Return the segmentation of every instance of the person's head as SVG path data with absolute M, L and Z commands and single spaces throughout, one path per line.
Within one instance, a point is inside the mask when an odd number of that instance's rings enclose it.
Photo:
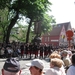
M 61 59 L 61 55 L 57 53 L 52 53 L 49 57 L 50 59 L 57 58 Z
M 75 65 L 75 52 L 72 56 L 71 60 L 73 65 Z
M 26 65 L 30 67 L 29 69 L 31 74 L 34 75 L 41 75 L 42 73 L 43 67 L 44 69 L 44 64 L 42 60 L 38 59 L 34 59 L 33 61 L 32 59 L 32 62 Z
M 63 57 L 67 57 L 68 53 L 67 50 L 63 50 L 61 53 L 62 58 Z
M 20 75 L 21 73 L 20 65 L 19 61 L 14 58 L 9 58 L 5 61 L 2 71 L 2 75 Z
M 63 61 L 62 60 L 57 58 L 53 58 L 52 60 L 51 58 L 50 66 L 51 68 L 56 67 L 61 68 L 63 64 Z

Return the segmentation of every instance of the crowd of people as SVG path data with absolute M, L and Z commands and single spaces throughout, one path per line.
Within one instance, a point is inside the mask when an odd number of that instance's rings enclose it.
M 25 64 L 25 65 L 30 67 L 29 70 L 31 75 L 74 75 L 75 73 L 75 53 L 72 54 L 71 59 L 72 60 L 68 60 L 66 56 L 65 59 L 63 58 L 62 59 L 60 54 L 57 53 L 59 52 L 53 52 L 50 56 L 50 65 L 48 66 L 50 66 L 49 70 L 48 68 L 46 72 L 43 72 L 44 66 L 45 66 L 43 61 L 40 59 L 34 59 L 29 63 Z M 19 60 L 18 60 L 15 58 L 9 57 L 11 58 L 7 58 L 3 66 L 2 71 L 2 75 L 21 75 L 22 69 L 21 71 L 20 64 Z M 69 66 L 67 70 L 66 70 L 65 66 L 66 68 L 66 64 L 67 63 L 68 65 L 67 66 Z M 66 63 L 63 61 L 65 60 L 66 62 Z M 70 61 L 70 64 L 68 64 L 69 63 Z
M 1 43 L 0 48 L 0 57 L 3 58 L 7 58 L 13 56 L 11 57 L 16 57 L 21 56 L 21 58 L 24 58 L 25 55 L 26 58 L 29 57 L 31 58 L 34 54 L 34 58 L 37 58 L 39 53 L 39 58 L 45 58 L 51 54 L 52 50 L 53 50 L 52 45 L 43 44 L 39 44 L 39 45 L 36 43 L 32 44 L 34 43 L 22 43 L 16 42 L 18 43 L 11 43 L 7 45 L 2 45 Z
M 19 61 L 15 59 L 13 55 L 14 55 L 14 51 L 16 54 L 17 55 L 22 57 L 20 58 L 24 58 L 24 54 L 25 54 L 27 58 L 28 55 L 31 59 L 31 56 L 34 54 L 35 55 L 33 61 L 28 64 L 25 65 L 30 67 L 29 70 L 31 74 L 32 75 L 44 75 L 42 74 L 47 75 L 74 75 L 75 73 L 75 51 L 71 49 L 67 48 L 61 48 L 53 49 L 51 45 L 45 45 L 47 44 L 43 45 L 44 44 L 37 45 L 36 43 L 34 44 L 29 43 L 25 44 L 23 43 L 19 43 L 13 44 L 13 43 L 10 45 L 6 45 L 5 47 L 1 46 L 1 48 L 0 53 L 3 53 L 2 50 L 4 51 L 4 55 L 1 54 L 1 57 L 7 58 L 7 60 L 6 60 L 2 70 L 2 75 L 21 75 L 21 72 L 20 65 Z M 44 63 L 43 62 L 40 58 L 46 58 L 44 57 L 48 57 L 50 60 L 50 66 L 49 64 L 50 68 L 45 72 L 43 72 L 44 67 Z M 40 56 L 39 57 L 39 58 L 37 58 L 38 56 L 38 52 Z M 8 51 L 8 55 L 7 53 Z

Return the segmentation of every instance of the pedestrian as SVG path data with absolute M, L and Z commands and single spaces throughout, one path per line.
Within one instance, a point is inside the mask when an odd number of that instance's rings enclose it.
M 44 65 L 43 61 L 39 59 L 36 59 L 32 60 L 32 62 L 28 64 L 25 64 L 31 68 L 29 68 L 31 75 L 43 75 L 43 71 Z
M 2 75 L 21 75 L 21 72 L 20 65 L 19 61 L 14 58 L 9 58 L 5 61 L 2 71 Z
M 68 69 L 67 71 L 67 75 L 75 75 L 75 52 L 72 56 L 71 60 L 72 64 Z

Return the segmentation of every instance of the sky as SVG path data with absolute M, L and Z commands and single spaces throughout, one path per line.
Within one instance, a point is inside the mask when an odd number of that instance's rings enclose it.
M 56 20 L 57 25 L 58 23 L 71 22 L 72 29 L 73 28 L 75 28 L 75 0 L 49 0 L 52 4 L 51 9 L 53 11 L 48 13 L 51 15 L 53 15 Z

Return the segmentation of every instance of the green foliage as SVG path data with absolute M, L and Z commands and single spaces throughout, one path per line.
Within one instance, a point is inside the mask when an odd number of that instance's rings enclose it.
M 26 38 L 26 34 L 28 26 L 29 25 L 26 25 L 24 26 L 19 23 L 17 23 L 18 25 L 18 27 L 16 27 L 12 28 L 10 38 L 11 41 L 16 40 L 21 42 L 25 42 Z M 32 30 L 31 29 L 29 40 L 30 43 L 32 39 L 33 39 L 34 35 Z
M 8 27 L 9 21 L 7 20 L 8 12 L 7 8 L 3 9 L 1 9 L 0 12 L 0 29 L 1 35 L 0 36 L 2 37 L 1 40 L 4 41 L 5 41 L 6 31 Z
M 18 24 L 18 27 L 16 27 L 12 28 L 11 33 L 11 38 L 9 39 L 13 40 L 11 41 L 16 40 L 21 42 L 25 42 L 25 39 L 26 35 L 25 34 L 27 29 L 25 28 L 28 28 L 22 25 Z M 14 39 L 11 39 L 12 38 Z
M 42 18 L 41 27 L 41 33 L 43 34 L 49 32 L 51 29 L 52 28 L 51 25 L 56 23 L 56 22 L 53 16 L 49 16 L 48 14 L 44 14 L 44 18 Z
M 4 8 L 11 6 L 9 5 L 11 1 L 12 0 L 0 0 L 0 9 L 6 9 Z
M 3 21 L 2 24 L 0 24 L 1 25 L 3 26 L 4 24 L 4 31 L 7 31 L 5 32 L 6 36 L 6 37 L 5 41 L 6 39 L 8 43 L 8 41 L 12 27 L 16 24 L 18 20 L 22 18 L 24 15 L 27 19 L 28 18 L 31 20 L 27 23 L 29 24 L 27 28 L 26 30 L 25 28 L 25 32 L 22 27 L 21 29 L 22 34 L 23 32 L 22 36 L 23 35 L 21 38 L 22 40 L 25 36 L 27 39 L 26 40 L 30 39 L 33 34 L 32 28 L 31 28 L 33 24 L 31 24 L 35 21 L 42 21 L 42 32 L 45 33 L 45 32 L 50 30 L 50 24 L 51 26 L 50 22 L 54 21 L 51 19 L 53 19 L 50 15 L 50 17 L 45 13 L 50 10 L 51 11 L 50 7 L 52 4 L 47 0 L 0 0 L 0 9 L 4 9 L 7 8 L 7 15 L 3 16 L 9 20 L 8 22 L 7 19 L 4 23 Z M 14 37 L 16 37 L 18 39 L 15 35 Z M 30 32 L 31 34 L 29 34 Z M 28 36 L 30 35 L 30 37 Z M 26 34 L 28 35 L 25 35 Z
M 25 37 L 18 37 L 18 35 L 14 34 L 13 35 L 12 34 L 10 38 L 12 38 L 11 41 L 15 40 L 19 42 L 25 42 Z
M 51 6 L 51 3 L 47 0 L 22 0 L 20 4 L 20 8 L 21 8 L 20 12 L 24 14 L 28 17 L 28 18 L 33 19 L 31 18 L 36 19 L 43 16 L 42 14 L 46 11 L 47 11 L 47 10 L 50 4 Z M 38 16 L 39 16 L 39 17 L 38 18 Z

